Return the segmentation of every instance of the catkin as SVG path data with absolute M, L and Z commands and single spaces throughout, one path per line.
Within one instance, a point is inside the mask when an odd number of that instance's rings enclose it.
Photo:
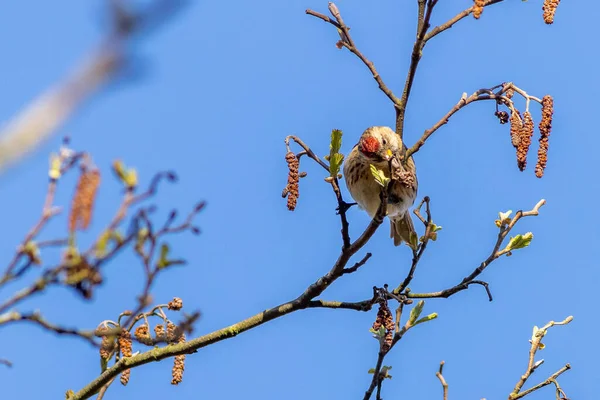
M 294 210 L 297 204 L 297 200 L 299 196 L 299 160 L 293 152 L 288 152 L 285 158 L 288 165 L 289 172 L 288 175 L 288 182 L 283 192 L 283 197 L 287 196 L 287 206 L 290 211 Z
M 479 19 L 484 9 L 485 4 L 485 0 L 474 0 L 473 12 L 473 16 L 475 19 Z
M 556 10 L 560 2 L 560 0 L 545 0 L 543 4 L 542 11 L 543 9 L 543 18 L 545 23 L 547 24 L 551 24 L 554 22 L 554 18 Z
M 71 233 L 78 229 L 87 229 L 90 223 L 97 191 L 100 181 L 100 172 L 95 168 L 94 170 L 84 171 L 81 174 L 72 201 L 71 209 L 69 217 L 69 230 Z
M 553 108 L 553 98 L 549 95 L 545 95 L 542 100 L 542 118 L 539 125 L 540 137 L 539 141 L 538 158 L 535 173 L 538 178 L 543 177 L 547 162 L 547 155 L 549 143 L 549 137 L 552 128 Z
M 177 385 L 182 382 L 182 379 L 185 366 L 185 360 L 186 354 L 183 354 L 175 356 L 172 371 L 172 378 L 171 385 Z M 184 343 L 186 340 L 185 334 L 181 334 L 179 338 L 178 343 Z
M 523 116 L 523 123 L 521 128 L 518 133 L 519 137 L 520 137 L 517 149 L 517 161 L 519 169 L 523 172 L 526 167 L 527 161 L 527 156 L 531 143 L 531 139 L 533 135 L 534 129 L 534 124 L 530 112 L 526 111 Z

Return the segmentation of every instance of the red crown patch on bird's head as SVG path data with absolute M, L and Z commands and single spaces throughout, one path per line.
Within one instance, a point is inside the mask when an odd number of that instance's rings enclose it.
M 380 148 L 380 144 L 379 142 L 376 138 L 371 136 L 366 136 L 368 137 L 363 138 L 361 142 L 362 142 L 362 149 L 361 149 L 363 153 L 368 154 L 376 153 Z

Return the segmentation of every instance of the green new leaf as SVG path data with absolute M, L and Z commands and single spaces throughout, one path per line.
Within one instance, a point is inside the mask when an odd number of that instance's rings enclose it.
M 415 325 L 421 314 L 425 303 L 422 299 L 412 308 L 410 314 L 409 319 L 407 323 L 407 325 L 411 327 Z
M 388 183 L 390 182 L 390 178 L 386 177 L 383 171 L 378 169 L 378 168 L 371 164 L 370 165 L 370 170 L 372 175 L 377 183 L 383 187 L 387 187 Z
M 495 222 L 495 223 L 497 227 L 501 227 L 502 225 L 509 224 L 511 220 L 510 217 L 513 211 L 511 210 L 506 211 L 508 212 L 500 212 L 498 213 L 499 217 Z
M 97 242 L 95 247 L 96 257 L 100 258 L 104 257 L 107 253 L 108 242 L 110 238 L 110 231 L 106 230 L 101 235 Z
M 384 379 L 392 379 L 392 377 L 389 373 L 389 369 L 390 371 L 392 368 L 391 366 L 387 366 L 383 365 L 380 371 L 380 376 Z
M 509 251 L 525 248 L 525 247 L 529 246 L 533 238 L 533 236 L 532 232 L 529 232 L 525 234 L 520 234 L 514 237 L 511 237 L 509 243 L 506 248 Z
M 337 129 L 333 129 L 331 135 L 330 150 L 330 154 L 324 158 L 329 162 L 329 169 L 331 177 L 336 177 L 339 171 L 342 164 L 344 158 L 343 154 L 339 153 L 341 147 L 342 141 L 342 131 Z
M 375 369 L 374 368 L 370 368 L 368 371 L 369 374 L 373 374 L 375 373 Z
M 60 156 L 54 153 L 52 153 L 50 157 L 49 177 L 54 180 L 56 180 L 60 178 L 61 174 L 61 164 L 62 164 Z
M 329 163 L 330 161 L 329 170 L 332 177 L 338 176 L 337 175 L 341 167 L 344 157 L 344 155 L 340 153 L 335 153 L 330 156 Z
M 41 263 L 40 252 L 39 248 L 36 243 L 36 242 L 30 240 L 23 246 L 22 251 L 24 254 L 28 256 L 33 264 L 40 265 L 42 262 Z
M 383 326 L 382 326 L 377 330 L 376 330 L 372 328 L 369 329 L 369 332 L 373 333 L 373 337 L 377 339 L 381 339 L 381 338 L 385 337 L 386 333 L 385 327 Z
M 421 323 L 427 322 L 437 318 L 438 316 L 438 314 L 436 313 L 432 313 L 416 321 L 413 326 L 415 326 Z
M 161 246 L 159 259 L 157 263 L 157 268 L 159 269 L 167 267 L 170 263 L 168 259 L 167 258 L 170 250 L 168 244 L 164 243 Z
M 342 141 L 342 135 L 343 135 L 342 131 L 337 129 L 333 129 L 331 135 L 330 151 L 330 155 L 337 153 L 339 153 L 339 151 L 341 147 Z

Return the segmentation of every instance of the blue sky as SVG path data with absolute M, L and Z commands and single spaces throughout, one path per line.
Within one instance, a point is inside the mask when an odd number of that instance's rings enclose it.
M 190 263 L 163 275 L 152 293 L 158 302 L 182 296 L 186 309 L 202 311 L 195 335 L 208 333 L 297 296 L 334 263 L 341 245 L 335 200 L 318 167 L 305 162 L 298 209 L 290 214 L 280 196 L 286 177 L 284 136 L 297 134 L 324 156 L 332 127 L 344 130 L 343 152 L 348 152 L 368 125 L 393 125 L 393 110 L 362 63 L 348 52 L 335 49 L 337 34 L 332 27 L 303 13 L 306 8 L 327 12 L 326 0 L 265 1 L 259 2 L 195 1 L 163 29 L 137 44 L 135 56 L 143 74 L 133 82 L 115 85 L 92 100 L 43 147 L 0 178 L 2 235 L 0 251 L 7 263 L 20 239 L 39 216 L 45 189 L 48 154 L 59 146 L 59 135 L 71 134 L 73 147 L 90 151 L 104 174 L 91 230 L 81 241 L 91 240 L 118 206 L 120 185 L 111 176 L 109 166 L 116 157 L 137 168 L 144 183 L 158 170 L 175 169 L 181 178 L 177 185 L 164 185 L 155 200 L 162 216 L 173 206 L 185 211 L 202 199 L 209 203 L 198 219 L 203 234 L 178 236 L 172 250 Z M 551 329 L 541 356 L 547 361 L 529 383 L 540 382 L 568 361 L 574 368 L 559 379 L 570 398 L 593 399 L 595 375 L 594 339 L 589 336 L 599 328 L 593 293 L 600 278 L 596 253 L 599 234 L 594 227 L 598 182 L 593 165 L 600 140 L 595 130 L 595 93 L 600 87 L 595 66 L 596 26 L 581 22 L 582 6 L 573 2 L 561 3 L 553 27 L 541 21 L 541 0 L 513 1 L 487 8 L 479 22 L 469 18 L 428 43 L 408 109 L 405 137 L 410 144 L 454 105 L 463 93 L 511 80 L 534 95 L 553 94 L 556 108 L 546 176 L 539 181 L 534 174 L 535 141 L 527 171 L 518 172 L 507 126 L 496 123 L 493 103 L 479 102 L 461 111 L 416 155 L 421 196 L 430 195 L 435 221 L 445 228 L 425 254 L 411 287 L 415 291 L 435 291 L 454 285 L 487 257 L 495 240 L 497 211 L 529 209 L 541 198 L 548 200 L 539 217 L 522 220 L 515 232 L 534 231 L 533 245 L 493 264 L 482 277 L 491 284 L 494 301 L 489 303 L 482 288 L 474 287 L 447 300 L 427 300 L 425 312 L 439 312 L 439 318 L 410 332 L 386 359 L 394 378 L 384 386 L 384 398 L 441 398 L 441 388 L 434 374 L 443 359 L 451 398 L 505 398 L 525 369 L 532 326 L 575 315 L 572 325 Z M 171 387 L 169 361 L 136 368 L 126 389 L 115 383 L 106 398 L 229 398 L 305 399 L 361 398 L 371 379 L 366 371 L 375 364 L 378 345 L 368 332 L 376 312 L 309 310 L 293 314 L 188 356 L 183 384 Z M 0 47 L 3 53 L 1 119 L 6 120 L 43 89 L 57 80 L 101 38 L 101 1 L 51 3 L 25 0 L 6 5 L 0 15 Z M 60 398 L 68 388 L 77 390 L 98 375 L 98 353 L 85 342 L 50 335 L 28 325 L 14 325 L 0 329 L 0 357 L 14 361 L 14 368 L 0 370 L 5 396 L 25 398 Z M 404 80 L 415 31 L 416 1 L 359 2 L 340 0 L 338 4 L 359 48 L 373 61 L 385 81 L 399 93 Z M 106 281 L 91 302 L 82 302 L 73 292 L 58 288 L 23 304 L 20 310 L 38 309 L 52 322 L 89 328 L 134 306 L 141 286 L 142 268 L 131 254 L 124 254 L 106 268 Z M 365 268 L 340 280 L 322 296 L 330 300 L 358 301 L 370 297 L 372 285 L 397 284 L 409 268 L 410 250 L 392 246 L 386 223 L 364 250 L 375 254 Z M 470 5 L 471 1 L 440 1 L 431 23 L 440 24 Z M 350 210 L 351 236 L 356 237 L 369 222 L 365 212 Z M 68 206 L 75 179 L 72 175 L 61 182 L 57 202 Z M 44 230 L 43 238 L 62 236 L 67 228 L 64 215 Z M 552 398 L 552 388 L 530 396 L 531 400 Z M 584 14 L 598 15 L 600 5 L 589 1 Z M 4 299 L 20 286 L 11 286 L 0 293 Z M 539 121 L 539 108 L 533 108 L 534 120 Z M 58 255 L 49 253 L 43 257 L 50 262 Z

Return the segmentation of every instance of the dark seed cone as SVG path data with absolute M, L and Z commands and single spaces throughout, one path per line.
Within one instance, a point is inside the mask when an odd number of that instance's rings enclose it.
M 554 18 L 556 10 L 560 2 L 560 0 L 545 0 L 543 4 L 542 11 L 543 9 L 543 18 L 546 24 L 551 24 L 554 22 Z
M 299 196 L 299 161 L 293 152 L 288 152 L 285 157 L 287 162 L 289 171 L 288 176 L 288 182 L 283 192 L 283 197 L 287 197 L 287 206 L 290 211 L 294 210 L 297 204 L 297 200 Z
M 176 385 L 182 382 L 182 379 L 185 366 L 185 354 L 175 356 L 172 371 L 172 379 L 171 384 Z M 178 343 L 184 343 L 186 340 L 185 334 L 181 334 L 179 338 Z
M 517 149 L 517 160 L 518 166 L 521 171 L 524 171 L 527 163 L 527 156 L 531 143 L 531 139 L 533 135 L 534 129 L 534 125 L 530 112 L 526 111 L 523 116 L 523 124 L 518 134 L 520 138 L 519 143 Z
M 550 95 L 546 95 L 542 100 L 542 119 L 539 125 L 540 137 L 539 141 L 538 158 L 535 173 L 538 178 L 542 177 L 547 164 L 547 155 L 549 143 L 549 137 L 552 129 L 553 107 L 553 99 Z
M 484 9 L 485 1 L 486 0 L 474 0 L 473 12 L 473 16 L 475 19 L 479 19 Z
M 80 176 L 72 202 L 69 218 L 69 231 L 73 232 L 77 229 L 87 229 L 91 220 L 95 198 L 100 181 L 100 173 L 96 168 L 95 170 L 83 171 Z

